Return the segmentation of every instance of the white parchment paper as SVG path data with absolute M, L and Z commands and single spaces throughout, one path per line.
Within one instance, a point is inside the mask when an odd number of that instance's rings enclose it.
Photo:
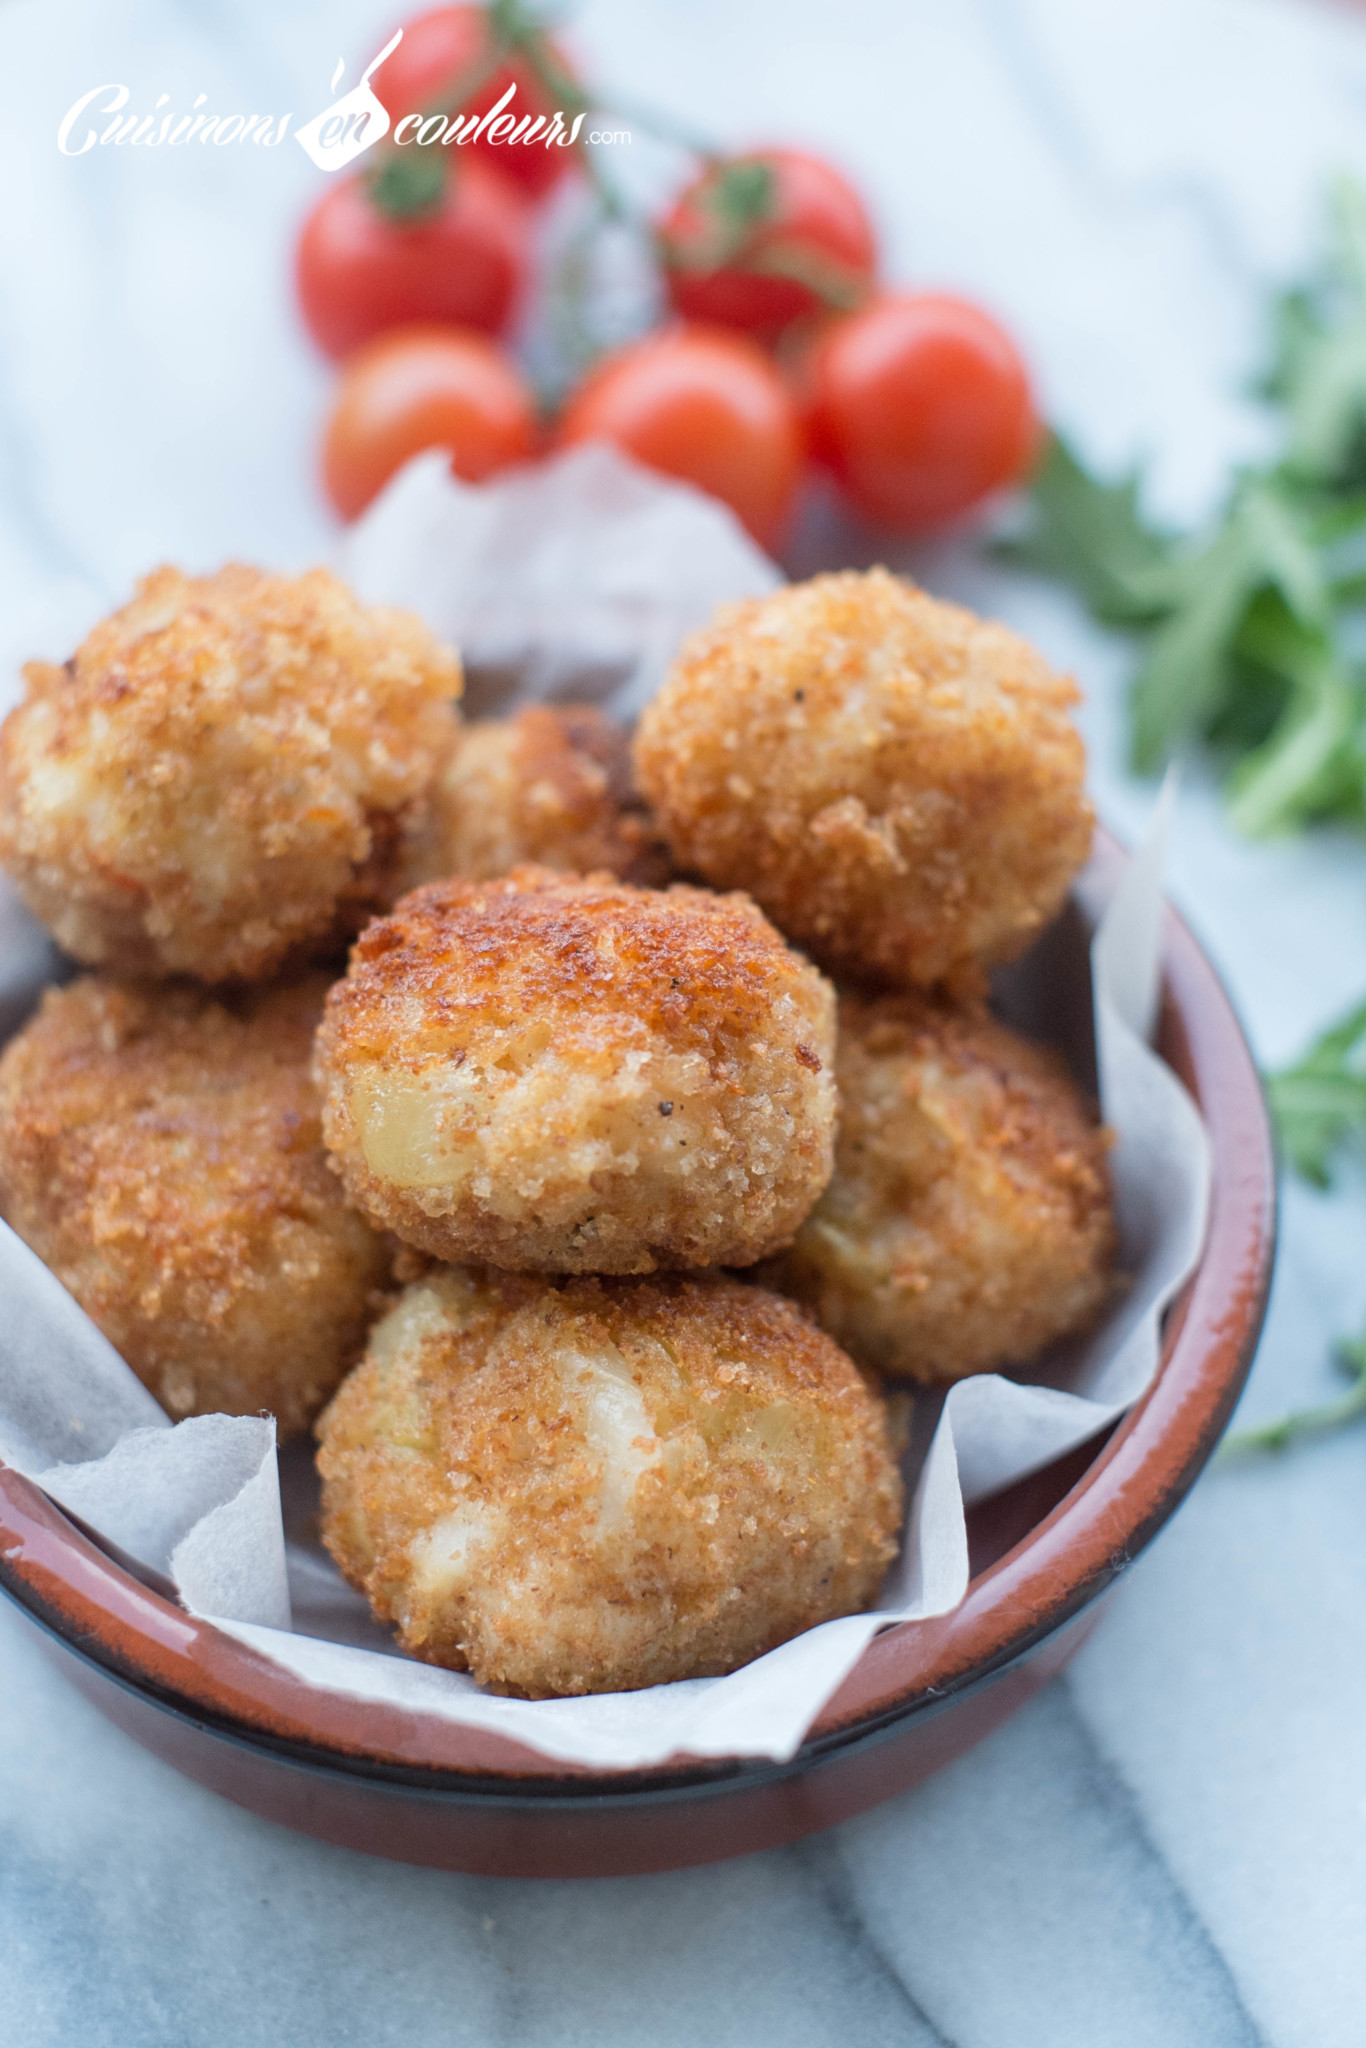
M 313 1542 L 286 1543 L 272 1422 L 211 1415 L 174 1426 L 41 1262 L 0 1224 L 0 1454 L 157 1583 L 174 1585 L 184 1606 L 294 1673 L 302 1682 L 508 1735 L 554 1760 L 617 1768 L 646 1767 L 678 1753 L 788 1758 L 877 1630 L 952 1612 L 968 1589 L 966 1506 L 1039 1469 L 1102 1430 L 1145 1390 L 1158 1364 L 1161 1314 L 1193 1267 L 1203 1241 L 1210 1175 L 1206 1135 L 1189 1096 L 1147 1044 L 1157 1003 L 1162 865 L 1171 792 L 1165 790 L 1146 847 L 1129 865 L 1092 942 L 1095 1046 L 1102 1112 L 1118 1136 L 1111 1164 L 1128 1292 L 1096 1335 L 1041 1365 L 1038 1385 L 986 1374 L 950 1389 L 909 1497 L 902 1549 L 873 1612 L 824 1623 L 729 1676 L 584 1699 L 526 1702 L 487 1695 L 469 1678 L 404 1659 Z M 368 599 L 406 603 L 465 646 L 468 665 L 484 677 L 490 710 L 545 696 L 592 698 L 627 717 L 647 698 L 680 634 L 706 619 L 719 601 L 772 588 L 779 575 L 721 508 L 597 448 L 477 489 L 454 482 L 441 458 L 418 458 L 348 538 L 341 567 Z M 54 967 L 54 957 L 12 896 L 0 890 L 0 1026 L 10 1029 Z
M 623 722 L 633 721 L 657 687 L 684 634 L 707 622 L 722 601 L 767 594 L 784 578 L 726 507 L 687 484 L 667 482 L 607 443 L 589 443 L 474 487 L 453 477 L 445 454 L 431 451 L 410 462 L 341 541 L 332 565 L 365 601 L 411 608 L 461 651 L 467 673 L 466 709 L 479 716 L 536 701 L 593 700 Z

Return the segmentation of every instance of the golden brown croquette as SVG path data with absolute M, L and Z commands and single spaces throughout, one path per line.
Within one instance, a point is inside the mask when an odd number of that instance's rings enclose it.
M 64 668 L 36 662 L 26 668 L 27 694 L 0 728 L 0 857 L 29 905 L 75 958 L 123 975 L 188 974 L 207 981 L 265 977 L 290 956 L 348 937 L 374 908 L 391 900 L 405 838 L 422 825 L 427 795 L 455 739 L 459 661 L 407 613 L 364 607 L 323 569 L 292 580 L 235 564 L 200 579 L 163 567 L 141 582 L 133 601 L 96 627 Z
M 803 1301 L 859 1362 L 879 1371 L 935 1383 L 1026 1362 L 1053 1340 L 1093 1325 L 1114 1295 L 1116 1239 L 1106 1164 L 1107 1139 L 1058 1057 L 978 1010 L 951 1007 L 913 996 L 842 995 L 837 1064 L 839 1123 L 834 1177 L 789 1251 L 764 1269 L 764 1278 Z
M 730 1671 L 815 1624 L 868 1606 L 895 1551 L 901 1493 L 881 1405 L 848 1358 L 793 1305 L 763 1290 L 721 1277 L 565 1281 L 440 1267 L 407 1289 L 318 1423 L 326 1543 L 337 1563 L 416 1657 L 463 1671 L 496 1690 L 533 1697 L 625 1690 Z
M 637 884 L 659 885 L 669 880 L 669 859 L 631 782 L 629 741 L 624 731 L 593 706 L 533 706 L 508 718 L 473 721 L 463 727 L 449 761 L 433 790 L 427 826 L 413 846 L 405 867 L 405 887 L 454 876 L 475 880 L 491 879 L 527 862 L 577 874 L 606 871 Z
M 356 943 L 348 977 L 330 992 L 318 1048 L 325 1137 L 354 1203 L 372 1220 L 437 1257 L 525 1270 L 624 1273 L 716 1263 L 744 1265 L 788 1243 L 830 1174 L 833 1140 L 833 991 L 812 965 L 791 951 L 748 899 L 683 888 L 638 890 L 604 875 L 578 879 L 527 867 L 498 882 L 440 882 L 412 892 Z
M 346 1204 L 323 1151 L 309 1057 L 327 980 L 320 975 L 221 1001 L 187 984 L 122 984 L 91 975 L 47 994 L 39 1011 L 0 1058 L 0 1213 L 68 1289 L 171 1415 L 271 1410 L 285 1435 L 306 1426 L 361 1350 L 390 1262 L 384 1243 Z
M 722 611 L 712 626 L 686 642 L 659 694 L 642 715 L 635 742 L 636 773 L 680 868 L 720 888 L 744 887 L 782 930 L 831 970 L 908 987 L 973 982 L 982 966 L 1017 955 L 1057 910 L 1090 845 L 1092 812 L 1083 793 L 1084 749 L 1068 715 L 1077 693 L 1020 637 L 879 570 L 824 575 Z

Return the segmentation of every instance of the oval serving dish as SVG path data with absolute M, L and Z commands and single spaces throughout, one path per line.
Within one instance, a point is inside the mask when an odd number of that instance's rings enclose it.
M 790 1763 L 677 1759 L 650 1771 L 612 1772 L 558 1765 L 509 1740 L 307 1686 L 130 1576 L 25 1478 L 0 1466 L 0 1585 L 47 1634 L 61 1669 L 109 1718 L 187 1775 L 260 1814 L 332 1842 L 405 1861 L 490 1875 L 558 1877 L 639 1873 L 700 1864 L 782 1844 L 846 1819 L 921 1781 L 991 1731 L 1061 1670 L 1096 1619 L 1099 1600 L 1179 1505 L 1216 1445 L 1251 1365 L 1269 1289 L 1275 1234 L 1275 1165 L 1262 1093 L 1245 1038 L 1215 973 L 1184 924 L 1167 912 L 1158 1049 L 1198 1102 L 1212 1142 L 1213 1180 L 1208 1237 L 1198 1266 L 1167 1319 L 1160 1370 L 1146 1395 L 1108 1434 L 968 1513 L 973 1577 L 964 1605 L 943 1619 L 889 1628 L 871 1642 Z M 1123 856 L 1102 834 L 1077 896 L 1078 933 L 1111 887 Z M 1047 938 L 1034 982 L 1049 987 Z

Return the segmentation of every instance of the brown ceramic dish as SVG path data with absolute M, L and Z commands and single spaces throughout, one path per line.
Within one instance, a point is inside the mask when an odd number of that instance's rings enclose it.
M 499 1875 L 608 1875 L 683 1867 L 782 1844 L 846 1818 L 920 1781 L 993 1729 L 1059 1670 L 1088 1631 L 1099 1598 L 1178 1506 L 1215 1446 L 1247 1374 L 1262 1321 L 1274 1245 L 1274 1168 L 1267 1120 L 1254 1065 L 1225 993 L 1188 929 L 1168 915 L 1159 1049 L 1199 1102 L 1213 1143 L 1214 1185 L 1208 1238 L 1200 1265 L 1168 1319 L 1161 1370 L 1147 1395 L 1110 1434 L 971 1513 L 974 1578 L 962 1608 L 942 1620 L 891 1629 L 876 1637 L 789 1764 L 676 1760 L 652 1771 L 621 1773 L 560 1766 L 502 1738 L 308 1688 L 129 1575 L 20 1475 L 0 1467 L 0 1584 L 49 1635 L 64 1672 L 122 1728 L 187 1774 L 259 1813 L 331 1841 L 410 1862 Z M 1104 894 L 1120 856 L 1104 841 L 1078 895 L 1084 906 Z

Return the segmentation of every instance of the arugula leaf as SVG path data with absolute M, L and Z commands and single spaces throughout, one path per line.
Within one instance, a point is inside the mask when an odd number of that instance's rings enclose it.
M 1259 394 L 1279 414 L 1280 454 L 1271 464 L 1235 476 L 1220 514 L 1205 533 L 1180 537 L 1145 520 L 1136 475 L 1108 483 L 1091 476 L 1068 444 L 1054 436 L 1033 479 L 1021 526 L 998 550 L 1016 562 L 1072 584 L 1097 619 L 1130 630 L 1145 643 L 1129 696 L 1131 753 L 1136 768 L 1151 771 L 1176 747 L 1200 743 L 1223 768 L 1232 820 L 1248 835 L 1294 830 L 1332 817 L 1366 830 L 1366 188 L 1343 182 L 1333 193 L 1328 254 L 1316 274 L 1282 295 L 1273 308 L 1273 354 Z M 1366 1151 L 1366 1006 L 1365 1001 L 1266 1085 L 1285 1155 L 1294 1169 L 1319 1186 L 1328 1186 L 1339 1158 L 1353 1143 Z M 1366 1415 L 1365 1334 L 1338 1352 L 1355 1383 L 1342 1398 L 1233 1439 L 1234 1450 L 1275 1448 Z
M 1320 1188 L 1330 1185 L 1334 1160 L 1346 1143 L 1366 1141 L 1366 1004 L 1362 1003 L 1322 1034 L 1297 1064 L 1267 1077 L 1268 1098 L 1285 1153 L 1294 1169 Z
M 1329 614 L 1331 597 L 1294 498 L 1273 480 L 1248 475 L 1237 482 L 1228 515 L 1204 549 L 1185 562 L 1183 598 L 1156 633 L 1131 689 L 1131 752 L 1136 769 L 1154 771 L 1181 740 L 1207 734 L 1230 692 L 1240 640 L 1256 598 L 1267 590 L 1279 596 L 1291 618 L 1309 630 L 1322 632 Z
M 1366 831 L 1366 189 L 1344 181 L 1333 193 L 1328 253 L 1315 275 L 1281 296 L 1273 311 L 1274 349 L 1260 394 L 1281 413 L 1282 454 L 1268 466 L 1236 475 L 1221 513 L 1203 535 L 1173 536 L 1144 519 L 1135 475 L 1108 484 L 1091 476 L 1065 441 L 1052 439 L 1033 481 L 1022 527 L 1000 550 L 1015 561 L 1072 583 L 1097 619 L 1131 629 L 1144 643 L 1130 696 L 1130 752 L 1135 769 L 1152 773 L 1174 750 L 1202 744 L 1226 775 L 1233 820 L 1250 835 L 1295 829 L 1332 818 Z
M 1337 1400 L 1316 1407 L 1295 1411 L 1272 1424 L 1238 1433 L 1228 1439 L 1221 1454 L 1225 1456 L 1267 1451 L 1282 1451 L 1301 1438 L 1328 1433 L 1366 1416 L 1366 1335 L 1340 1342 L 1334 1352 L 1335 1360 L 1354 1382 L 1349 1390 Z
M 1064 438 L 1051 434 L 1031 484 L 1020 531 L 997 542 L 996 552 L 1018 564 L 1072 583 L 1097 618 L 1113 624 L 1141 624 L 1164 617 L 1178 598 L 1172 538 L 1145 523 L 1138 505 L 1139 480 L 1136 474 L 1111 485 L 1098 481 L 1086 470 Z
M 1348 1141 L 1366 1139 L 1366 1005 L 1365 1001 L 1321 1035 L 1297 1064 L 1267 1078 L 1268 1095 L 1283 1146 L 1292 1166 L 1318 1186 L 1328 1186 L 1337 1155 Z M 1290 1413 L 1273 1423 L 1233 1435 L 1224 1446 L 1222 1456 L 1283 1450 L 1304 1437 L 1325 1434 L 1366 1417 L 1366 1334 L 1337 1343 L 1333 1357 L 1353 1383 L 1337 1400 Z
M 1274 597 L 1254 606 L 1239 636 L 1238 651 L 1243 659 L 1253 658 L 1286 686 L 1281 712 L 1266 739 L 1243 757 L 1228 778 L 1230 817 L 1250 837 L 1296 829 L 1320 817 L 1362 818 L 1366 776 L 1366 757 L 1361 749 L 1362 698 L 1327 631 L 1304 624 Z
M 1269 360 L 1263 373 L 1253 384 L 1253 394 L 1271 403 L 1284 403 L 1297 380 L 1306 350 L 1318 332 L 1319 322 L 1315 290 L 1311 285 L 1303 284 L 1288 288 L 1273 299 L 1271 315 L 1271 344 Z
M 1032 484 L 1027 515 L 1019 531 L 997 546 L 1009 560 L 1069 580 L 1099 619 L 1147 633 L 1147 651 L 1131 687 L 1131 750 L 1138 770 L 1153 771 L 1183 740 L 1238 736 L 1239 722 L 1231 712 L 1250 659 L 1274 677 L 1270 711 L 1244 728 L 1240 752 L 1259 746 L 1275 730 L 1278 755 L 1288 739 L 1282 716 L 1297 732 L 1320 702 L 1321 687 L 1305 683 L 1299 657 L 1288 672 L 1260 649 L 1252 625 L 1268 593 L 1317 648 L 1328 628 L 1338 591 L 1366 595 L 1366 505 L 1360 528 L 1306 501 L 1288 478 L 1248 474 L 1237 480 L 1227 513 L 1203 545 L 1183 545 L 1145 521 L 1139 507 L 1136 476 L 1109 485 L 1090 476 L 1066 442 L 1054 436 Z M 1318 724 L 1278 766 L 1276 804 L 1261 823 L 1262 799 L 1245 806 L 1249 828 L 1262 830 L 1321 813 L 1318 778 L 1328 755 L 1347 735 L 1353 690 L 1347 685 L 1327 737 Z M 1297 760 L 1316 781 L 1297 791 L 1291 777 Z M 1270 758 L 1248 773 L 1259 779 Z
M 1323 484 L 1342 485 L 1366 476 L 1366 191 L 1350 180 L 1338 183 L 1331 197 L 1331 243 L 1328 259 L 1318 279 L 1282 300 L 1279 310 L 1277 355 L 1268 387 L 1286 411 L 1288 428 L 1287 465 L 1292 472 Z

